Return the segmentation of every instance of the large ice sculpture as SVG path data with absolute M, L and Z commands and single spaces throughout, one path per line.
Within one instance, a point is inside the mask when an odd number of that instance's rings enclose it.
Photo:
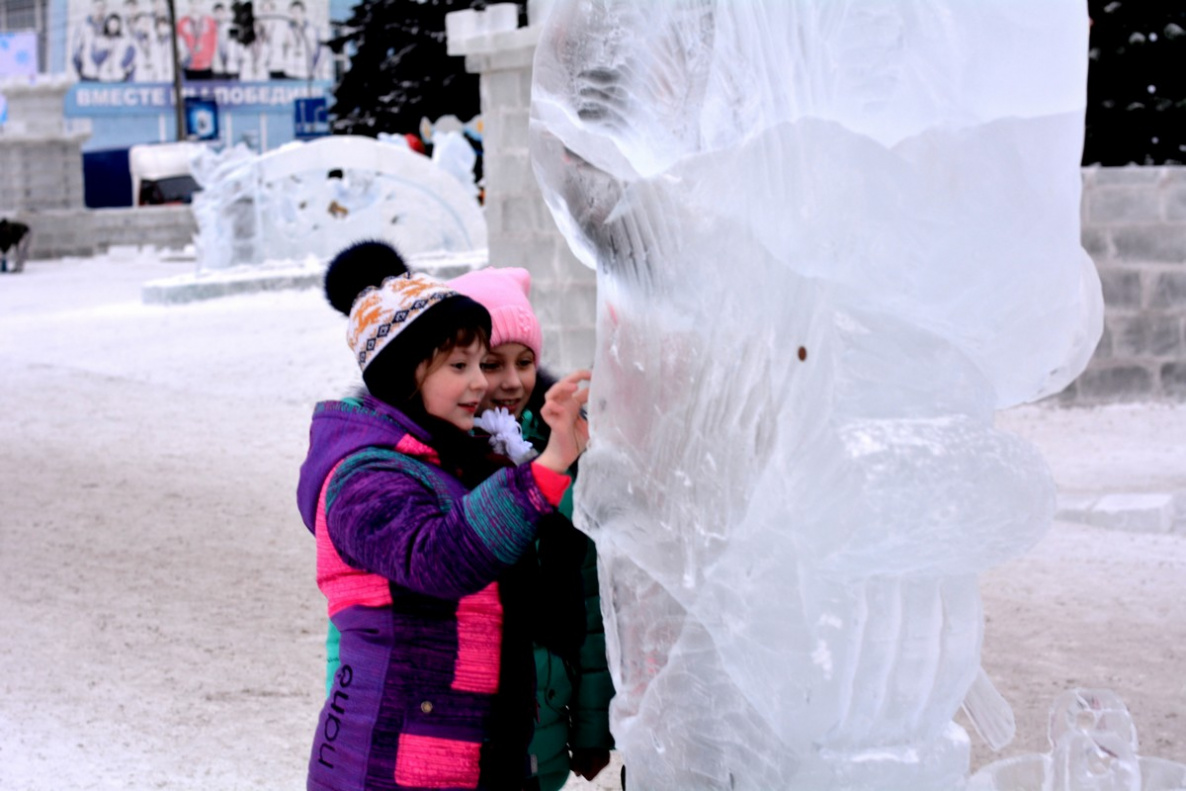
M 1032 546 L 1052 521 L 1055 490 L 1044 462 L 1029 444 L 993 428 L 994 411 L 1059 391 L 1083 369 L 1102 331 L 1100 283 L 1079 242 L 1079 205 L 1088 22 L 1083 0 L 784 0 L 780 2 L 557 0 L 542 33 L 533 69 L 532 159 L 549 205 L 576 255 L 598 271 L 597 348 L 590 413 L 593 436 L 576 489 L 579 524 L 597 539 L 615 697 L 611 723 L 634 789 L 955 789 L 967 780 L 969 743 L 952 718 L 962 704 L 993 744 L 1012 735 L 1009 709 L 978 668 L 983 625 L 976 575 Z
M 486 248 L 486 224 L 472 187 L 467 188 L 456 176 L 405 146 L 358 136 L 330 136 L 306 143 L 293 143 L 257 156 L 241 145 L 217 154 L 205 150 L 191 165 L 202 190 L 194 196 L 194 211 L 199 227 L 197 246 L 199 270 L 210 271 L 274 261 L 301 261 L 310 256 L 326 261 L 347 242 L 364 238 L 388 240 L 408 256 L 431 252 L 466 253 Z

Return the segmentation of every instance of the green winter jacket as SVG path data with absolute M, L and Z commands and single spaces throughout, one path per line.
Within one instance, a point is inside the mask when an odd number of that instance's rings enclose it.
M 585 602 L 585 638 L 580 650 L 577 666 L 573 667 L 560 656 L 539 645 L 535 647 L 538 717 L 530 752 L 535 759 L 541 791 L 556 791 L 564 785 L 570 773 L 569 750 L 582 748 L 613 749 L 613 739 L 609 731 L 608 708 L 614 690 L 607 666 L 604 629 L 601 616 L 595 544 L 586 537 L 587 547 L 581 570 Z M 570 486 L 560 505 L 559 511 L 570 519 L 572 514 L 572 490 Z

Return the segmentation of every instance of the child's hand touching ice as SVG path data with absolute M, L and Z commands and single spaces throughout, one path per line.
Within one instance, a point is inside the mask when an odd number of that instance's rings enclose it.
M 552 430 L 547 446 L 536 462 L 556 472 L 565 473 L 585 449 L 589 439 L 589 429 L 584 410 L 589 394 L 588 387 L 581 387 L 581 383 L 591 381 L 591 372 L 587 370 L 578 370 L 561 379 L 548 390 L 540 415 Z

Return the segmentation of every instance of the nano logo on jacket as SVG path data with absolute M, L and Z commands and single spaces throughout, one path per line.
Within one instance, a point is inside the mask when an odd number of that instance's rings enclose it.
M 332 758 L 336 750 L 333 744 L 340 735 L 342 727 L 342 718 L 346 714 L 345 705 L 349 700 L 349 695 L 344 691 L 351 686 L 353 675 L 352 668 L 348 665 L 343 665 L 336 675 L 337 682 L 328 703 L 329 707 L 325 717 L 318 748 L 318 762 L 331 770 L 336 767 L 326 757 Z

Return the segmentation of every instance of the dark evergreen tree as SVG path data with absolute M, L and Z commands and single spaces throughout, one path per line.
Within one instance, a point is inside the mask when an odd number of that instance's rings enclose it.
M 1186 161 L 1186 3 L 1151 0 L 1088 0 L 1092 20 L 1084 164 L 1121 165 L 1132 163 L 1143 165 L 1178 164 Z
M 360 0 L 348 20 L 336 23 L 344 33 L 328 43 L 334 50 L 350 54 L 350 66 L 335 89 L 331 120 L 333 133 L 375 136 L 381 132 L 396 134 L 417 133 L 422 118 L 433 120 L 450 113 L 466 122 L 480 111 L 478 77 L 465 72 L 464 57 L 448 56 L 445 32 L 445 14 L 469 8 L 482 9 L 488 4 L 482 0 Z M 525 20 L 525 3 L 520 3 L 521 25 Z

